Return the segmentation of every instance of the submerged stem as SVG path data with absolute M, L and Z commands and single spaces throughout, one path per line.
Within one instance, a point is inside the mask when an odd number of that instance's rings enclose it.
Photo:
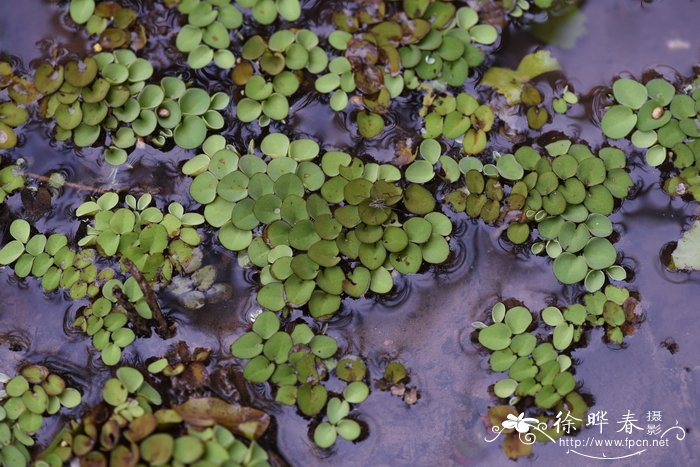
M 129 271 L 136 281 L 144 294 L 144 298 L 151 309 L 153 316 L 157 323 L 157 328 L 156 332 L 163 338 L 169 338 L 174 334 L 175 328 L 174 322 L 172 325 L 167 322 L 159 305 L 157 298 L 150 285 L 136 265 L 132 261 L 127 258 L 122 258 L 121 260 L 124 265 Z
M 104 193 L 110 191 L 122 191 L 123 189 L 118 190 L 101 188 L 67 181 L 63 181 L 63 185 L 69 187 L 79 190 L 94 192 Z M 25 171 L 23 175 L 29 178 L 37 180 L 48 183 L 52 182 L 51 181 L 50 177 L 47 176 Z

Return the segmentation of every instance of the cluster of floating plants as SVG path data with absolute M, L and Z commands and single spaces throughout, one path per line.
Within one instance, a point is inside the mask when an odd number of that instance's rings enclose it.
M 23 278 L 31 275 L 40 279 L 44 290 L 53 291 L 59 288 L 67 290 L 71 299 L 80 300 L 87 297 L 95 301 L 87 306 L 73 324 L 93 338 L 93 344 L 102 354 L 102 361 L 108 365 L 116 365 L 121 357 L 122 349 L 134 341 L 136 333 L 126 326 L 128 320 L 126 311 L 123 307 L 117 310 L 114 288 L 117 287 L 125 293 L 121 300 L 130 302 L 129 310 L 134 310 L 145 319 L 152 319 L 152 313 L 137 282 L 131 277 L 123 283 L 115 277 L 115 271 L 110 268 L 98 269 L 94 264 L 97 255 L 94 249 L 83 249 L 77 252 L 69 247 L 67 237 L 61 234 L 53 234 L 48 237 L 42 234 L 30 235 L 30 226 L 25 220 L 17 219 L 10 226 L 10 233 L 13 239 L 0 250 L 0 265 L 12 264 L 16 275 Z
M 550 307 L 542 311 L 540 315 L 547 315 L 551 308 L 552 313 L 558 313 L 559 322 L 552 337 L 552 342 L 544 341 L 528 329 L 537 325 L 529 309 L 520 305 L 507 308 L 505 304 L 498 302 L 491 311 L 492 324 L 475 323 L 478 327 L 478 342 L 491 352 L 489 363 L 491 370 L 496 373 L 507 372 L 507 376 L 494 383 L 493 390 L 496 397 L 508 400 L 511 405 L 516 405 L 520 399 L 533 396 L 536 407 L 548 410 L 552 409 L 563 400 L 574 399 L 577 403 L 576 410 L 571 410 L 579 419 L 585 413 L 587 407 L 578 393 L 574 392 L 577 383 L 571 369 L 571 358 L 563 352 L 572 344 L 575 332 L 573 323 L 584 324 L 586 310 L 572 307 L 565 310 L 566 319 L 558 308 Z M 546 324 L 554 323 L 553 317 Z
M 307 305 L 312 317 L 327 320 L 339 310 L 343 294 L 358 298 L 367 292 L 388 293 L 393 287 L 392 270 L 407 274 L 418 272 L 423 263 L 439 264 L 448 257 L 449 247 L 446 237 L 451 233 L 452 223 L 443 213 L 435 212 L 436 200 L 421 184 L 433 177 L 400 184 L 401 174 L 397 167 L 387 164 L 366 163 L 343 152 L 333 151 L 324 153 L 319 160 L 320 148 L 314 141 L 306 139 L 291 141 L 284 134 L 272 133 L 262 140 L 260 150 L 268 161 L 254 154 L 241 155 L 220 136 L 212 136 L 204 143 L 204 152 L 183 165 L 183 173 L 195 177 L 190 187 L 191 197 L 205 206 L 204 217 L 208 224 L 219 229 L 219 240 L 224 247 L 239 252 L 242 263 L 261 267 L 258 303 L 267 310 L 275 311 Z M 432 176 L 432 166 L 425 172 Z
M 204 68 L 213 61 L 219 68 L 229 69 L 235 64 L 235 55 L 228 49 L 230 45 L 230 32 L 241 27 L 243 20 L 243 16 L 239 10 L 228 2 L 221 2 L 213 0 L 179 2 L 177 6 L 178 11 L 187 16 L 187 24 L 179 30 L 176 40 L 176 47 L 180 51 L 188 54 L 187 61 L 189 66 L 194 69 Z
M 138 199 L 128 194 L 125 201 L 126 207 L 119 207 L 119 195 L 108 191 L 95 200 L 81 204 L 76 211 L 77 217 L 87 217 L 92 219 L 86 230 L 86 235 L 77 242 L 79 246 L 96 246 L 100 254 L 105 257 L 117 256 L 131 260 L 149 282 L 158 279 L 168 283 L 176 272 L 189 271 L 195 255 L 194 249 L 201 243 L 202 239 L 196 228 L 206 222 L 201 214 L 193 212 L 186 212 L 181 204 L 174 202 L 169 205 L 166 213 L 152 205 L 152 196 L 148 194 L 143 195 Z
M 56 139 L 61 140 L 71 139 L 76 146 L 83 147 L 91 146 L 97 142 L 103 130 L 110 136 L 110 146 L 105 152 L 105 158 L 112 165 L 122 165 L 127 159 L 127 149 L 133 148 L 139 140 L 145 140 L 156 146 L 163 146 L 172 136 L 178 146 L 189 149 L 199 147 L 205 139 L 209 129 L 221 129 L 225 123 L 219 111 L 228 106 L 229 98 L 225 93 L 217 93 L 211 96 L 205 91 L 197 88 L 189 88 L 181 78 L 165 77 L 157 84 L 146 84 L 147 80 L 154 74 L 152 65 L 128 49 L 120 49 L 110 53 L 104 52 L 81 60 L 69 61 L 65 66 L 45 64 L 38 68 L 35 77 L 35 84 L 38 91 L 46 95 L 42 101 L 41 110 L 42 115 L 56 120 Z
M 624 280 L 626 276 L 624 269 L 616 264 L 617 252 L 608 238 L 614 231 L 608 216 L 614 211 L 616 201 L 626 197 L 633 183 L 626 169 L 626 156 L 620 149 L 610 147 L 602 148 L 596 156 L 586 145 L 572 143 L 568 140 L 560 140 L 546 145 L 547 156 L 543 156 L 531 147 L 522 146 L 512 154 L 496 154 L 495 163 L 482 164 L 477 158 L 466 159 L 465 187 L 448 194 L 445 199 L 456 211 L 466 211 L 468 216 L 481 218 L 485 222 L 508 221 L 506 236 L 514 245 L 529 241 L 534 227 L 540 240 L 531 245 L 532 253 L 539 254 L 546 253 L 553 261 L 553 273 L 563 284 L 575 284 L 583 281 L 588 291 L 598 291 L 605 283 L 606 275 L 613 280 Z
M 382 378 L 375 381 L 378 388 L 384 391 L 389 391 L 392 395 L 400 397 L 408 405 L 412 405 L 416 403 L 420 397 L 420 395 L 417 387 L 408 385 L 411 379 L 407 368 L 398 361 L 394 360 L 388 362 L 385 367 Z
M 28 365 L 23 368 L 20 373 L 12 378 L 0 372 L 0 464 L 6 466 L 27 465 L 31 459 L 29 448 L 35 445 L 34 437 L 42 427 L 44 418 L 55 415 L 63 408 L 70 409 L 77 407 L 81 401 L 81 394 L 75 389 L 67 386 L 66 381 L 58 375 L 50 372 L 48 368 L 40 365 Z
M 95 257 L 94 250 L 84 250 L 78 253 L 68 246 L 68 238 L 61 234 L 52 234 L 48 236 L 41 234 L 31 235 L 31 225 L 23 219 L 16 219 L 10 225 L 9 234 L 13 238 L 0 249 L 0 265 L 12 265 L 17 276 L 22 278 L 30 276 L 40 278 L 43 289 L 50 292 L 55 290 L 59 287 L 69 290 L 71 298 L 77 300 L 89 296 L 95 296 L 99 291 L 98 283 L 102 279 L 111 275 L 108 271 L 99 276 L 97 268 L 93 264 Z
M 571 353 L 579 344 L 586 331 L 598 327 L 604 328 L 606 340 L 622 346 L 624 336 L 634 333 L 634 327 L 639 318 L 635 313 L 638 301 L 626 289 L 607 285 L 604 291 L 585 294 L 579 302 L 566 307 L 546 306 L 536 317 L 528 308 L 517 303 L 496 303 L 491 310 L 488 323 L 474 322 L 478 343 L 489 351 L 489 368 L 495 373 L 508 373 L 493 385 L 492 390 L 496 397 L 507 402 L 507 406 L 519 408 L 521 412 L 528 409 L 539 421 L 551 424 L 557 412 L 570 412 L 578 421 L 574 421 L 575 426 L 580 426 L 589 407 L 579 391 L 581 384 L 576 381 Z M 554 440 L 565 432 L 551 427 L 546 433 Z
M 355 88 L 359 93 L 360 102 L 368 111 L 361 114 L 374 125 L 360 125 L 360 133 L 367 138 L 375 137 L 384 127 L 382 116 L 388 109 L 391 99 L 401 94 L 404 88 L 415 89 L 423 82 L 435 80 L 444 85 L 461 86 L 470 74 L 472 68 L 479 66 L 484 60 L 484 52 L 474 44 L 490 45 L 498 40 L 498 30 L 491 25 L 480 23 L 478 13 L 470 7 L 459 8 L 448 2 L 425 0 L 403 1 L 400 8 L 395 8 L 398 2 L 378 2 L 369 10 L 360 3 L 354 11 L 334 14 L 334 24 L 339 29 L 330 34 L 328 39 L 332 47 L 342 52 L 350 65 L 355 86 L 347 85 L 341 87 L 343 93 L 351 92 Z M 330 76 L 350 73 L 345 64 L 340 74 L 332 71 Z M 341 107 L 335 102 L 334 110 Z
M 239 29 L 243 23 L 243 13 L 229 0 L 197 0 L 169 1 L 163 2 L 177 7 L 178 11 L 187 17 L 187 24 L 180 29 L 176 41 L 177 50 L 188 54 L 188 63 L 191 68 L 196 69 L 204 68 L 213 61 L 219 67 L 223 69 L 230 69 L 236 64 L 235 55 L 230 51 L 231 42 L 230 38 L 231 32 Z M 252 9 L 252 17 L 261 24 L 266 25 L 273 23 L 279 15 L 288 21 L 294 21 L 300 18 L 301 12 L 299 0 L 237 0 L 236 2 L 240 7 Z M 254 36 L 247 41 L 259 41 Z M 296 54 L 297 60 L 301 58 L 300 54 Z
M 350 404 L 359 404 L 369 396 L 369 387 L 364 381 L 367 369 L 362 361 L 353 357 L 345 357 L 339 361 L 333 358 L 338 351 L 338 345 L 333 337 L 317 334 L 305 323 L 297 323 L 290 327 L 290 333 L 282 330 L 279 318 L 273 312 L 265 311 L 256 317 L 251 330 L 237 339 L 231 346 L 232 354 L 236 357 L 249 360 L 244 369 L 243 376 L 252 383 L 263 383 L 269 380 L 276 388 L 275 401 L 287 405 L 297 405 L 302 414 L 312 417 L 318 415 L 326 406 L 326 420 L 315 427 L 314 438 L 319 447 L 326 448 L 334 444 L 337 434 L 351 442 L 360 436 L 361 428 L 357 421 L 347 418 L 351 408 Z M 328 391 L 323 384 L 334 369 L 336 378 L 347 383 L 342 392 L 342 399 L 336 397 L 328 398 Z
M 69 10 L 70 17 L 77 24 L 84 25 L 90 36 L 98 36 L 95 51 L 118 49 L 124 47 L 128 47 L 138 51 L 143 48 L 147 41 L 146 28 L 138 22 L 138 15 L 135 10 L 120 5 L 112 1 L 95 2 L 95 0 L 71 0 Z
M 512 18 L 520 18 L 526 13 L 534 9 L 535 7 L 544 10 L 550 8 L 556 2 L 553 0 L 503 0 L 503 7 Z
M 569 307 L 548 306 L 536 316 L 519 303 L 496 303 L 486 324 L 477 321 L 475 340 L 490 352 L 490 370 L 508 375 L 494 384 L 493 393 L 502 405 L 488 412 L 493 420 L 522 408 L 546 423 L 564 407 L 582 420 L 587 408 L 570 356 L 588 330 L 602 327 L 607 341 L 619 345 L 634 331 L 636 301 L 627 290 L 605 283 L 627 278 L 610 238 L 614 229 L 609 217 L 632 187 L 624 152 L 607 146 L 594 153 L 586 146 L 563 138 L 546 145 L 542 154 L 528 145 L 487 158 L 488 134 L 498 123 L 492 106 L 463 91 L 462 85 L 486 59 L 484 47 L 497 43 L 499 32 L 475 9 L 440 0 L 361 1 L 333 14 L 328 36 L 289 26 L 246 37 L 245 20 L 250 16 L 261 25 L 298 20 L 303 13 L 297 0 L 162 0 L 184 16 L 173 43 L 194 70 L 215 66 L 231 72 L 237 121 L 265 126 L 288 118 L 291 98 L 303 87 L 327 96 L 332 110 L 346 113 L 350 102 L 361 109 L 356 115 L 359 134 L 368 139 L 381 134 L 393 98 L 422 93 L 422 141 L 395 164 L 373 162 L 341 151 L 323 151 L 315 140 L 288 137 L 280 126 L 241 152 L 215 131 L 222 130 L 230 96 L 222 91 L 212 95 L 179 77 L 166 76 L 134 52 L 143 49 L 147 35 L 134 10 L 108 1 L 70 0 L 67 14 L 96 39 L 94 56 L 64 61 L 54 58 L 36 67 L 33 80 L 15 75 L 11 64 L 0 61 L 0 150 L 17 146 L 17 129 L 31 118 L 29 106 L 39 101 L 38 116 L 56 121 L 55 137 L 81 147 L 106 146 L 105 159 L 114 166 L 126 163 L 128 150 L 141 144 L 199 150 L 181 168 L 199 212 L 189 212 L 177 201 L 158 209 L 152 196 L 106 192 L 81 204 L 74 213 L 82 222 L 76 250 L 65 234 L 37 234 L 25 219 L 12 220 L 0 254 L 0 265 L 11 265 L 19 278 L 35 277 L 47 292 L 60 289 L 82 304 L 71 324 L 89 337 L 105 365 L 117 367 L 130 343 L 155 331 L 169 338 L 175 329 L 162 312 L 155 292 L 167 290 L 181 305 L 194 310 L 228 293 L 211 266 L 202 267 L 204 229 L 211 226 L 223 248 L 237 253 L 240 266 L 256 268 L 258 306 L 249 329 L 230 344 L 231 355 L 245 362 L 242 375 L 251 384 L 270 384 L 275 402 L 295 407 L 310 420 L 311 437 L 319 448 L 330 448 L 339 438 L 357 442 L 365 430 L 352 411 L 370 395 L 370 374 L 361 356 L 345 355 L 325 326 L 349 299 L 390 293 L 399 274 L 413 274 L 449 259 L 452 222 L 442 211 L 440 201 L 488 224 L 503 224 L 507 240 L 550 258 L 556 278 L 566 285 L 583 284 L 588 293 Z M 122 365 L 104 385 L 101 402 L 60 432 L 36 465 L 56 466 L 76 460 L 85 465 L 268 465 L 268 454 L 256 442 L 269 426 L 268 414 L 196 392 L 205 385 L 209 352 L 199 349 L 147 360 L 150 377 Z M 679 91 L 661 78 L 642 83 L 623 78 L 613 83 L 613 104 L 602 119 L 603 133 L 613 139 L 629 137 L 634 145 L 647 150 L 647 162 L 672 173 L 664 188 L 673 195 L 699 194 L 698 80 Z M 31 364 L 5 383 L 0 412 L 0 461 L 12 467 L 28 465 L 32 436 L 41 428 L 42 416 L 79 405 L 80 393 L 43 367 Z M 524 104 L 530 128 L 541 129 L 550 116 L 532 79 L 560 68 L 546 50 L 526 55 L 515 70 L 491 67 L 480 82 L 505 97 L 509 106 Z M 413 405 L 420 397 L 402 363 L 390 361 L 375 385 Z M 13 162 L 0 169 L 0 202 L 26 186 L 26 178 Z M 505 0 L 502 12 L 515 18 L 556 5 L 552 0 Z M 564 114 L 578 99 L 567 87 L 555 93 L 550 110 Z M 457 159 L 444 153 L 441 140 L 461 142 L 463 155 Z M 190 396 L 188 402 L 165 401 L 164 393 Z M 443 197 L 439 182 L 449 183 L 452 191 Z
M 560 97 L 555 97 L 552 102 L 552 107 L 554 111 L 560 114 L 564 114 L 568 111 L 569 107 L 577 103 L 578 103 L 578 98 L 575 93 L 571 91 L 567 84 L 563 90 Z
M 542 128 L 549 120 L 550 116 L 549 112 L 543 104 L 543 97 L 539 90 L 533 85 L 527 83 L 523 85 L 520 99 L 522 104 L 526 106 L 526 116 L 528 125 L 531 129 L 538 130 Z M 551 107 L 554 112 L 561 114 L 565 114 L 568 110 L 570 106 L 578 103 L 578 98 L 573 92 L 568 90 L 568 86 L 565 86 L 561 93 L 561 97 L 556 97 L 552 99 Z
M 522 103 L 523 93 L 532 87 L 526 85 L 536 77 L 548 72 L 560 70 L 558 62 L 545 50 L 539 50 L 539 51 L 526 55 L 520 62 L 518 66 L 515 70 L 507 68 L 497 67 L 492 67 L 487 70 L 482 79 L 480 84 L 493 88 L 500 94 L 505 97 L 509 105 L 513 105 Z
M 10 100 L 0 99 L 0 150 L 5 150 L 13 148 L 17 143 L 17 136 L 16 129 L 26 123 L 29 118 L 29 113 L 24 106 L 33 100 L 30 93 L 31 89 L 31 84 L 25 80 L 15 75 L 13 67 L 10 63 L 4 61 L 0 61 L 0 96 L 5 93 Z M 7 176 L 0 178 L 0 181 L 3 185 L 8 184 Z M 3 189 L 4 194 L 11 191 Z
M 86 230 L 86 235 L 78 241 L 79 251 L 70 248 L 66 235 L 54 234 L 48 236 L 41 234 L 31 235 L 31 227 L 27 221 L 19 219 L 12 222 L 9 234 L 14 238 L 0 249 L 0 265 L 12 264 L 16 275 L 20 277 L 34 276 L 41 279 L 42 286 L 47 292 L 59 288 L 67 290 L 71 299 L 80 300 L 87 297 L 92 301 L 80 312 L 73 325 L 91 337 L 94 346 L 101 354 L 102 361 L 107 365 L 116 365 L 121 359 L 123 350 L 135 340 L 137 331 L 143 334 L 150 334 L 148 321 L 155 320 L 159 333 L 167 335 L 169 327 L 161 313 L 152 289 L 167 284 L 178 274 L 191 274 L 200 269 L 202 254 L 196 247 L 202 240 L 195 227 L 205 222 L 201 214 L 184 212 L 184 208 L 178 203 L 170 203 L 167 214 L 152 205 L 152 196 L 146 193 L 137 199 L 131 195 L 125 197 L 126 207 L 118 207 L 119 195 L 108 191 L 95 200 L 84 203 L 75 211 L 78 216 L 92 219 Z M 118 258 L 127 278 L 122 280 L 113 268 L 97 268 L 95 261 L 98 254 L 106 258 Z
M 166 406 L 160 394 L 137 369 L 125 366 L 116 370 L 116 375 L 106 381 L 102 390 L 102 401 L 87 413 L 80 424 L 74 422 L 60 432 L 42 456 L 43 465 L 60 466 L 74 458 L 83 463 L 93 465 L 202 465 L 268 466 L 268 455 L 255 441 L 268 429 L 269 417 L 259 410 L 228 403 L 218 398 L 204 397 L 190 399 L 182 404 Z
M 4 203 L 6 198 L 12 195 L 16 191 L 20 190 L 25 187 L 26 179 L 22 174 L 20 167 L 17 165 L 13 164 L 0 168 L 0 205 Z
M 319 38 L 315 33 L 307 29 L 297 30 L 279 30 L 272 34 L 268 41 L 258 35 L 248 38 L 242 47 L 242 61 L 238 63 L 232 72 L 233 81 L 244 88 L 242 93 L 244 97 L 237 103 L 237 116 L 241 121 L 248 122 L 258 119 L 260 126 L 265 126 L 271 120 L 284 120 L 288 116 L 289 108 L 288 98 L 296 93 L 302 81 L 304 69 L 313 74 L 320 73 L 325 70 L 328 64 L 328 56 L 319 46 Z M 271 77 L 269 82 L 264 75 Z M 255 73 L 256 67 L 260 73 Z
M 700 197 L 700 120 L 697 115 L 700 110 L 700 78 L 696 77 L 694 81 L 680 90 L 663 78 L 654 78 L 643 84 L 632 79 L 619 79 L 614 82 L 612 88 L 612 97 L 615 103 L 606 110 L 600 125 L 605 135 L 613 139 L 628 138 L 635 147 L 645 150 L 645 159 L 647 164 L 662 169 L 666 175 L 664 183 L 664 190 L 673 196 L 688 196 L 697 201 Z
M 481 154 L 485 149 L 488 141 L 487 134 L 493 128 L 495 116 L 490 106 L 478 102 L 472 95 L 463 92 L 453 96 L 448 94 L 436 96 L 431 92 L 424 96 L 423 103 L 420 113 L 424 118 L 423 138 L 433 139 L 441 137 L 456 140 L 461 140 L 463 145 L 463 153 L 470 155 Z

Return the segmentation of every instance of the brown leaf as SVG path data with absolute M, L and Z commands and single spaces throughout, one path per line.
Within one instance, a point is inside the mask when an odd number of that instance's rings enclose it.
M 488 418 L 491 426 L 495 426 L 502 427 L 502 422 L 506 420 L 509 414 L 514 416 L 518 415 L 516 411 L 512 406 L 504 405 L 489 407 L 488 412 Z M 505 429 L 501 432 L 506 433 L 512 433 L 514 429 Z
M 367 65 L 373 65 L 377 63 L 379 54 L 376 44 L 362 38 L 354 37 L 348 43 L 348 47 L 345 52 L 345 56 L 351 63 L 356 72 L 363 67 Z
M 114 419 L 110 419 L 102 426 L 99 439 L 101 447 L 108 451 L 114 449 L 119 442 L 121 433 L 121 429 L 118 423 Z
M 359 21 L 364 24 L 374 24 L 383 20 L 386 13 L 386 6 L 383 0 L 362 0 L 359 6 L 361 9 L 359 13 Z
M 175 407 L 174 410 L 189 424 L 196 427 L 208 427 L 217 424 L 221 425 L 240 435 L 252 440 L 259 438 L 268 428 L 270 421 L 269 415 L 259 410 L 234 404 L 230 404 L 220 399 L 214 398 L 195 398 Z
M 99 17 L 108 19 L 113 17 L 122 7 L 116 2 L 108 1 L 106 2 L 100 2 L 95 8 L 94 14 Z
M 400 167 L 409 164 L 415 160 L 416 154 L 412 152 L 410 145 L 408 144 L 406 140 L 401 140 L 397 143 L 396 152 L 396 156 L 393 162 L 396 165 Z
M 127 439 L 135 443 L 136 443 L 144 439 L 154 431 L 157 425 L 156 417 L 152 414 L 146 414 L 133 420 L 129 425 L 129 429 L 124 434 Z
M 374 95 L 384 89 L 384 76 L 381 67 L 368 65 L 363 67 L 358 71 L 356 71 L 355 78 L 356 84 L 359 91 L 366 95 Z
M 128 43 L 130 38 L 128 33 L 122 29 L 112 28 L 108 28 L 100 34 L 99 41 L 100 46 L 104 49 L 108 49 L 109 50 L 119 48 L 123 46 Z
M 532 454 L 533 445 L 523 444 L 516 433 L 512 433 L 505 438 L 502 445 L 502 448 L 507 457 L 511 459 L 516 459 L 520 457 L 526 457 Z

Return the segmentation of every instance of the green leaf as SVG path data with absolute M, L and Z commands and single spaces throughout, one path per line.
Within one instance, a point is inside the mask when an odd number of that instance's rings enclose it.
M 613 105 L 605 114 L 601 122 L 601 127 L 605 135 L 611 138 L 616 139 L 622 138 L 629 134 L 635 126 L 637 122 L 637 115 L 634 114 L 630 108 L 622 105 Z
M 588 271 L 588 267 L 586 260 L 583 256 L 577 256 L 571 253 L 564 252 L 555 259 L 553 263 L 553 272 L 559 281 L 565 284 L 574 284 L 583 281 Z
M 359 437 L 361 433 L 361 429 L 360 425 L 357 421 L 350 419 L 342 419 L 336 426 L 337 433 L 343 438 L 349 441 L 353 441 Z
M 75 23 L 79 24 L 83 24 L 87 22 L 92 16 L 95 10 L 95 0 L 71 0 L 70 3 L 69 11 L 71 18 Z
M 231 352 L 235 357 L 245 359 L 250 359 L 259 355 L 263 350 L 262 338 L 256 332 L 248 332 L 243 335 L 234 341 L 230 348 Z
M 269 311 L 266 311 L 257 316 L 253 325 L 253 331 L 263 339 L 268 339 L 280 329 L 280 321 L 276 314 Z M 273 283 L 268 285 L 274 285 Z
M 695 221 L 691 228 L 686 231 L 678 242 L 676 248 L 672 253 L 673 263 L 677 269 L 696 270 L 700 270 L 700 221 Z
M 362 402 L 368 398 L 369 392 L 369 387 L 363 382 L 359 381 L 355 381 L 350 383 L 343 391 L 343 395 L 346 400 L 351 403 L 357 404 Z
M 553 327 L 558 325 L 564 322 L 564 318 L 559 308 L 551 306 L 544 308 L 541 312 L 541 317 L 544 322 L 548 325 Z
M 532 322 L 532 316 L 527 308 L 521 306 L 517 306 L 508 310 L 505 315 L 505 322 L 508 326 L 513 334 L 520 334 L 524 332 Z
M 598 270 L 604 269 L 613 265 L 616 259 L 617 253 L 613 245 L 605 238 L 598 238 L 598 237 L 590 240 L 583 251 L 586 262 L 591 269 Z
M 329 448 L 336 442 L 337 436 L 336 427 L 327 422 L 322 422 L 315 428 L 314 433 L 314 443 L 319 447 L 323 449 Z
M 301 412 L 305 415 L 310 416 L 314 416 L 320 412 L 325 405 L 328 396 L 326 388 L 320 385 L 313 385 L 308 383 L 304 383 L 297 389 L 297 403 Z
M 359 132 L 364 138 L 371 139 L 378 135 L 383 131 L 385 124 L 382 117 L 374 113 L 370 113 L 362 111 L 357 114 L 357 123 Z
M 480 84 L 494 88 L 500 93 L 505 96 L 509 104 L 513 105 L 520 102 L 522 87 L 524 83 L 546 72 L 555 71 L 560 69 L 558 62 L 550 54 L 548 50 L 541 50 L 534 53 L 526 55 L 521 61 L 516 70 L 498 67 L 491 67 L 484 75 Z
M 647 88 L 642 84 L 630 79 L 618 79 L 613 84 L 613 94 L 617 102 L 632 109 L 638 109 L 647 101 L 648 95 Z
M 322 335 L 318 335 L 313 337 L 309 343 L 309 345 L 313 353 L 320 358 L 325 359 L 332 357 L 338 350 L 338 346 L 336 340 L 331 337 Z
M 518 384 L 518 382 L 513 379 L 507 378 L 498 381 L 494 386 L 494 392 L 497 397 L 504 398 L 508 398 L 513 395 Z
M 12 240 L 3 247 L 0 251 L 0 265 L 9 265 L 15 261 L 24 253 L 25 249 L 24 244 L 18 240 Z
M 574 332 L 574 328 L 572 324 L 565 323 L 561 323 L 555 327 L 553 335 L 553 343 L 554 347 L 558 350 L 564 350 L 568 348 L 571 344 L 573 340 Z
M 268 380 L 275 370 L 275 364 L 271 362 L 264 356 L 258 355 L 248 362 L 244 369 L 243 376 L 249 381 L 256 383 L 262 383 Z
M 512 332 L 509 326 L 504 323 L 495 323 L 485 328 L 480 330 L 478 335 L 478 339 L 481 345 L 491 350 L 501 350 L 506 348 L 510 345 L 511 341 Z

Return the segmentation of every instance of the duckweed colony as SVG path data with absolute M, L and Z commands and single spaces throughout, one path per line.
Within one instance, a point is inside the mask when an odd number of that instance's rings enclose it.
M 581 293 L 571 303 L 530 310 L 517 296 L 489 304 L 464 303 L 482 310 L 483 319 L 473 323 L 472 341 L 500 378 L 490 389 L 494 405 L 488 412 L 493 423 L 521 412 L 551 425 L 557 413 L 566 410 L 583 420 L 590 407 L 571 355 L 597 327 L 610 345 L 621 346 L 639 323 L 638 294 L 627 281 L 631 271 L 620 264 L 619 235 L 610 218 L 634 189 L 629 157 L 641 151 L 648 165 L 661 168 L 661 186 L 672 198 L 700 199 L 700 78 L 691 76 L 670 81 L 662 76 L 616 79 L 605 94 L 600 128 L 608 143 L 594 149 L 581 140 L 558 133 L 541 146 L 518 142 L 505 154 L 488 149 L 504 123 L 502 105 L 535 130 L 580 104 L 570 84 L 544 97 L 532 80 L 560 68 L 546 48 L 524 55 L 516 69 L 490 66 L 507 22 L 526 26 L 566 7 L 568 2 L 519 0 L 498 3 L 421 0 L 351 2 L 332 10 L 313 31 L 304 27 L 305 2 L 290 0 L 162 0 L 147 7 L 180 18 L 178 31 L 154 31 L 129 2 L 73 0 L 61 4 L 65 27 L 77 31 L 90 45 L 83 55 L 48 49 L 42 62 L 20 63 L 6 43 L 0 62 L 0 212 L 3 222 L 0 264 L 12 269 L 18 283 L 70 298 L 80 310 L 64 325 L 91 343 L 104 381 L 100 400 L 80 401 L 86 383 L 64 378 L 56 363 L 28 360 L 0 374 L 0 464 L 9 466 L 58 465 L 75 460 L 92 465 L 264 465 L 282 463 L 270 426 L 280 406 L 294 406 L 309 428 L 297 438 L 327 450 L 337 443 L 359 443 L 372 436 L 371 426 L 355 409 L 376 391 L 389 391 L 409 405 L 420 403 L 420 387 L 410 386 L 410 361 L 383 361 L 383 375 L 369 375 L 367 355 L 355 353 L 356 345 L 335 340 L 333 328 L 353 299 L 381 300 L 395 291 L 403 276 L 423 273 L 450 261 L 456 246 L 453 224 L 468 219 L 496 227 L 517 255 L 548 257 L 555 279 Z M 54 141 L 115 172 L 133 169 L 135 149 L 186 150 L 187 160 L 168 176 L 187 180 L 189 200 L 140 189 L 91 190 L 61 173 L 35 174 L 23 155 L 24 132 L 39 123 Z M 179 342 L 163 354 L 142 353 L 133 343 L 156 334 L 161 339 L 177 339 L 183 325 L 172 318 L 173 305 L 195 310 L 230 298 L 230 289 L 208 257 L 210 250 L 233 255 L 255 280 L 255 303 L 245 328 L 227 338 L 228 357 Z M 352 124 L 354 141 L 381 139 L 387 125 L 401 126 L 397 108 L 419 120 L 419 129 L 395 145 L 390 162 L 293 131 L 294 103 L 313 94 Z M 57 198 L 65 186 L 77 187 L 83 197 L 66 216 L 79 227 L 69 232 L 48 230 L 14 201 L 40 189 Z M 214 378 L 227 378 L 235 388 L 252 384 L 270 402 L 257 408 L 236 394 L 212 390 Z M 692 228 L 672 256 L 679 268 L 697 269 L 698 228 Z M 176 76 L 164 63 L 148 60 L 150 47 L 165 47 L 167 56 L 188 66 L 187 72 Z M 514 449 L 507 438 L 503 447 L 511 458 L 530 454 L 531 446 Z M 43 422 L 60 413 L 63 425 Z M 627 138 L 633 149 L 617 144 Z

